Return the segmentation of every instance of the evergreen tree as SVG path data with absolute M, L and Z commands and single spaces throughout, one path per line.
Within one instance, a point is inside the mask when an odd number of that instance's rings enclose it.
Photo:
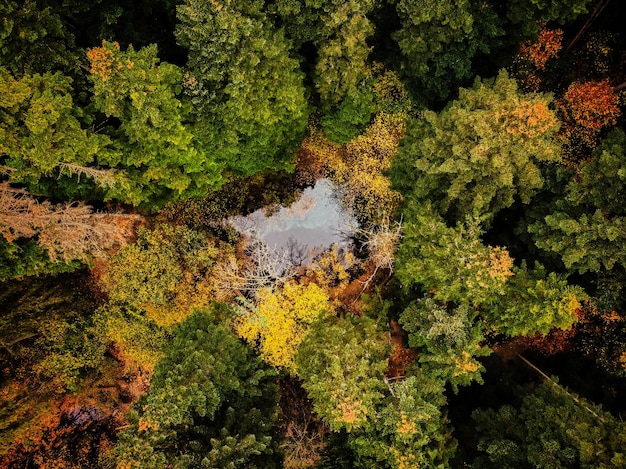
M 517 196 L 525 204 L 543 184 L 540 164 L 559 161 L 559 148 L 553 139 L 559 125 L 554 112 L 549 109 L 550 96 L 541 94 L 527 94 L 519 91 L 515 80 L 502 71 L 494 80 L 477 80 L 471 89 L 460 89 L 460 97 L 438 114 L 431 111 L 424 112 L 423 118 L 410 127 L 400 147 L 396 165 L 392 172 L 392 180 L 405 197 L 421 201 L 430 200 L 439 212 L 455 220 L 462 220 L 468 215 L 488 221 L 501 209 L 511 206 Z
M 351 105 L 358 109 L 367 101 L 368 95 L 363 95 L 361 87 L 368 74 L 367 62 L 370 51 L 367 41 L 374 31 L 368 16 L 373 10 L 376 2 L 372 0 L 276 0 L 272 8 L 284 23 L 288 36 L 293 39 L 296 48 L 301 49 L 306 44 L 313 44 L 316 52 L 313 77 L 316 90 L 320 95 L 322 107 L 326 112 L 341 103 L 344 108 Z
M 499 25 L 500 21 L 487 2 L 473 2 L 469 0 L 395 0 L 395 5 L 402 27 L 392 35 L 405 58 L 403 69 L 407 76 L 416 81 L 414 85 L 418 94 L 430 99 L 446 99 L 457 86 L 472 76 L 472 60 L 477 52 L 489 53 L 491 47 L 504 32 Z
M 188 50 L 187 70 L 184 80 L 185 93 L 196 110 L 194 133 L 200 140 L 203 151 L 209 152 L 218 163 L 234 175 L 247 176 L 266 170 L 292 169 L 294 150 L 302 138 L 308 117 L 303 78 L 296 60 L 289 56 L 289 44 L 282 31 L 274 28 L 262 10 L 263 2 L 239 0 L 221 3 L 197 0 L 189 0 L 178 6 L 179 25 L 176 30 L 177 41 Z
M 271 434 L 276 416 L 276 386 L 273 381 L 275 374 L 267 368 L 226 329 L 212 322 L 211 312 L 196 312 L 179 326 L 164 358 L 157 365 L 149 393 L 137 405 L 129 417 L 132 426 L 122 432 L 114 452 L 118 467 L 145 468 L 161 468 L 170 466 L 184 468 L 266 468 L 277 467 L 276 442 Z
M 136 52 L 130 45 L 127 51 L 121 51 L 118 44 L 104 41 L 101 47 L 90 49 L 88 54 L 91 64 L 91 78 L 94 83 L 94 104 L 104 114 L 118 119 L 122 122 L 117 129 L 109 128 L 115 149 L 106 156 L 100 155 L 99 161 L 111 167 L 121 167 L 124 177 L 118 177 L 115 185 L 109 191 L 108 197 L 114 197 L 137 204 L 142 203 L 152 206 L 163 204 L 168 198 L 181 198 L 204 195 L 221 184 L 220 168 L 211 155 L 201 149 L 196 138 L 185 121 L 187 110 L 178 96 L 181 92 L 182 72 L 178 67 L 167 63 L 159 63 L 156 46 L 148 46 Z
M 344 429 L 349 432 L 355 429 L 367 427 L 369 420 L 375 418 L 376 406 L 384 396 L 383 373 L 387 366 L 388 347 L 384 338 L 373 320 L 365 317 L 361 318 L 350 317 L 345 319 L 322 319 L 313 324 L 300 345 L 296 357 L 296 364 L 298 375 L 303 381 L 303 386 L 313 401 L 314 410 L 335 432 Z
M 519 469 L 526 468 L 620 468 L 626 464 L 624 445 L 626 441 L 626 425 L 588 401 L 570 394 L 551 383 L 544 383 L 522 397 L 521 407 L 505 405 L 497 409 L 476 410 L 473 414 L 479 438 L 477 448 L 483 453 L 474 461 L 473 468 Z
M 623 131 L 616 129 L 609 134 L 595 151 L 592 160 L 581 163 L 576 174 L 570 174 L 570 179 L 563 198 L 555 200 L 547 215 L 540 219 L 532 213 L 528 229 L 540 249 L 557 254 L 568 269 L 582 273 L 590 271 L 595 272 L 613 269 L 617 266 L 626 266 L 626 185 L 626 136 Z

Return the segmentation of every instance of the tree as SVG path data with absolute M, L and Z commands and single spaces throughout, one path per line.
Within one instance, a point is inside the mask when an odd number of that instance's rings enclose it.
M 564 24 L 572 21 L 581 15 L 587 13 L 587 8 L 592 0 L 505 0 L 505 6 L 507 19 L 514 25 L 519 26 L 523 37 L 529 37 L 536 33 L 539 29 L 538 21 L 549 22 L 555 22 L 559 24 Z
M 410 78 L 417 81 L 414 85 L 418 93 L 430 99 L 446 99 L 456 86 L 472 76 L 472 59 L 477 52 L 488 53 L 492 45 L 504 32 L 500 27 L 498 19 L 489 4 L 472 2 L 467 0 L 447 0 L 443 1 L 427 0 L 395 0 L 395 5 L 402 27 L 392 35 L 405 58 L 403 65 L 404 71 Z
M 136 52 L 130 45 L 127 51 L 121 51 L 118 44 L 104 41 L 101 47 L 90 49 L 87 54 L 91 64 L 90 77 L 94 83 L 94 105 L 106 115 L 115 117 L 121 121 L 118 129 L 110 129 L 115 149 L 107 159 L 101 158 L 102 162 L 112 167 L 120 166 L 127 177 L 109 191 L 108 197 L 114 197 L 137 204 L 143 203 L 149 207 L 159 206 L 170 198 L 181 198 L 204 195 L 221 184 L 220 168 L 213 157 L 201 148 L 190 128 L 185 121 L 188 110 L 179 97 L 182 90 L 182 70 L 171 64 L 158 62 L 156 46 L 148 46 Z
M 80 168 L 89 166 L 97 170 L 96 161 L 108 161 L 110 150 L 108 137 L 81 128 L 84 114 L 73 102 L 72 95 L 71 79 L 58 73 L 51 73 L 28 75 L 15 79 L 5 68 L 0 68 L 0 169 L 7 174 L 10 182 L 25 183 L 35 193 L 47 192 L 48 178 L 53 180 L 54 187 L 60 188 L 63 195 L 79 193 L 81 183 L 67 178 L 67 167 Z M 86 184 L 90 188 L 93 193 L 93 185 Z
M 257 294 L 255 299 L 256 305 L 241 309 L 235 321 L 235 328 L 238 335 L 250 343 L 258 343 L 259 354 L 266 361 L 276 367 L 295 374 L 296 370 L 294 358 L 300 344 L 308 332 L 311 324 L 315 322 L 318 318 L 331 315 L 334 309 L 325 291 L 314 283 L 306 285 L 299 284 L 294 281 L 288 281 L 281 287 L 274 290 L 267 288 L 261 289 Z
M 505 249 L 498 247 L 485 246 L 480 239 L 481 229 L 477 221 L 471 218 L 451 229 L 429 204 L 421 205 L 410 203 L 405 211 L 404 236 L 397 253 L 397 275 L 406 290 L 413 286 L 419 286 L 432 294 L 434 299 L 444 302 L 452 301 L 477 306 L 496 296 L 504 294 L 506 283 L 512 275 L 513 260 Z
M 45 250 L 51 261 L 63 260 L 66 264 L 74 260 L 91 263 L 96 257 L 107 257 L 115 250 L 125 245 L 134 233 L 134 225 L 142 220 L 138 215 L 94 213 L 91 208 L 83 203 L 77 204 L 63 204 L 53 205 L 48 200 L 40 201 L 24 190 L 11 188 L 8 183 L 0 183 L 0 233 L 9 243 L 21 238 L 36 238 L 38 246 Z
M 581 302 L 588 298 L 580 286 L 569 285 L 564 275 L 553 273 L 546 273 L 545 268 L 537 262 L 532 270 L 526 267 L 526 263 L 522 262 L 521 267 L 514 267 L 514 275 L 508 283 L 503 297 L 497 299 L 492 303 L 484 308 L 484 314 L 495 329 L 512 337 L 520 335 L 531 335 L 538 332 L 545 335 L 553 328 L 568 330 L 577 320 L 577 313 L 581 308 Z
M 41 6 L 41 2 L 30 2 L 7 0 L 0 5 L 0 15 L 3 19 L 0 29 L 0 66 L 5 67 L 18 77 L 37 73 L 56 72 L 60 70 L 76 73 L 81 65 L 81 59 L 78 52 L 75 48 L 73 36 L 60 17 L 50 6 Z
M 456 393 L 459 385 L 469 385 L 473 380 L 482 383 L 481 373 L 485 367 L 475 358 L 491 354 L 490 348 L 481 345 L 484 341 L 483 327 L 478 318 L 478 311 L 465 304 L 455 307 L 449 307 L 435 301 L 430 296 L 412 303 L 401 313 L 400 320 L 404 330 L 408 332 L 409 345 L 422 351 L 420 358 L 424 371 L 430 376 L 439 378 L 450 384 Z
M 482 453 L 474 462 L 473 467 L 490 468 L 621 468 L 626 462 L 623 449 L 626 438 L 626 428 L 623 423 L 593 404 L 568 392 L 554 383 L 544 383 L 530 391 L 526 391 L 522 397 L 521 406 L 504 405 L 498 409 L 478 409 L 472 414 L 479 437 L 478 448 Z
M 303 386 L 312 400 L 314 410 L 335 432 L 344 429 L 348 432 L 368 426 L 370 419 L 375 419 L 376 405 L 384 396 L 385 385 L 383 381 L 383 373 L 387 367 L 389 347 L 381 331 L 377 329 L 375 322 L 368 318 L 348 317 L 344 319 L 332 318 L 328 319 L 324 318 L 314 323 L 298 348 L 295 361 L 298 376 L 303 380 Z
M 160 326 L 167 327 L 183 320 L 198 308 L 207 308 L 218 296 L 218 265 L 229 262 L 232 248 L 216 241 L 205 234 L 199 233 L 184 226 L 158 225 L 153 230 L 139 229 L 136 243 L 124 247 L 111 259 L 101 280 L 101 284 L 112 303 L 133 308 L 142 312 Z
M 539 248 L 557 254 L 568 269 L 582 273 L 591 271 L 596 272 L 626 265 L 624 254 L 626 247 L 626 218 L 624 188 L 626 177 L 626 137 L 623 131 L 617 129 L 608 135 L 594 152 L 592 160 L 580 163 L 577 175 L 570 174 L 570 180 L 567 185 L 564 198 L 556 199 L 546 215 L 538 220 L 536 215 L 529 220 L 528 230 Z
M 571 152 L 575 151 L 581 145 L 591 148 L 595 147 L 597 137 L 602 130 L 616 123 L 621 113 L 619 108 L 618 97 L 607 80 L 580 83 L 576 82 L 571 84 L 558 104 L 561 119 L 564 125 L 561 133 L 567 141 Z M 571 156 L 576 158 L 575 154 Z
M 191 316 L 177 328 L 174 339 L 156 368 L 149 393 L 136 406 L 134 411 L 128 416 L 130 427 L 120 433 L 118 443 L 113 452 L 118 467 L 141 468 L 159 468 L 169 466 L 185 468 L 233 468 L 237 467 L 264 468 L 277 467 L 276 444 L 272 431 L 276 418 L 276 398 L 277 388 L 274 382 L 275 373 L 263 365 L 260 359 L 254 356 L 225 328 L 212 322 L 210 311 L 201 311 Z
M 388 469 L 406 469 L 418 467 L 429 467 L 438 468 L 448 467 L 456 449 L 456 443 L 451 436 L 451 431 L 441 410 L 446 402 L 443 383 L 418 370 L 404 380 L 389 384 L 389 393 L 378 409 L 378 413 L 372 421 L 371 426 L 361 431 L 349 433 L 347 445 L 354 453 L 354 467 L 364 469 L 374 467 Z
M 430 199 L 437 211 L 453 220 L 462 220 L 469 215 L 488 222 L 501 209 L 511 206 L 517 196 L 523 202 L 528 203 L 533 195 L 543 184 L 540 164 L 560 161 L 559 148 L 553 138 L 558 128 L 557 116 L 549 108 L 550 99 L 549 95 L 521 93 L 516 82 L 502 70 L 494 80 L 476 80 L 472 89 L 460 89 L 459 98 L 438 114 L 431 111 L 424 112 L 423 118 L 408 128 L 406 136 L 400 146 L 396 163 L 391 174 L 395 186 L 404 196 L 422 202 Z
M 272 7 L 285 25 L 288 36 L 294 41 L 296 48 L 302 49 L 305 44 L 312 44 L 316 51 L 313 78 L 316 90 L 320 96 L 323 110 L 328 111 L 346 100 L 358 105 L 361 100 L 359 88 L 367 77 L 368 71 L 367 61 L 371 50 L 366 41 L 375 32 L 368 16 L 373 10 L 376 3 L 372 0 L 349 1 L 333 0 L 277 0 Z
M 185 94 L 194 107 L 196 123 L 194 133 L 200 140 L 203 150 L 211 153 L 218 163 L 236 176 L 248 176 L 264 170 L 292 169 L 293 153 L 302 137 L 308 118 L 308 113 L 302 76 L 297 61 L 289 57 L 289 44 L 282 31 L 273 28 L 262 9 L 263 2 L 256 1 L 206 2 L 188 0 L 177 8 L 179 23 L 176 30 L 177 41 L 189 52 L 184 82 Z

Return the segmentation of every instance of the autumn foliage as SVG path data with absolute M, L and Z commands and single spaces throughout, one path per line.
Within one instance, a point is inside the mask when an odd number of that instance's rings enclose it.
M 563 123 L 562 135 L 572 143 L 577 141 L 588 147 L 595 147 L 597 137 L 602 130 L 616 123 L 620 113 L 618 98 L 607 79 L 602 81 L 576 82 L 570 85 L 563 97 L 557 104 Z
M 539 70 L 544 70 L 548 60 L 557 56 L 561 50 L 562 46 L 563 32 L 561 29 L 547 29 L 544 24 L 538 34 L 536 41 L 532 42 L 526 42 L 521 45 L 518 55 L 518 60 L 524 60 L 530 63 Z

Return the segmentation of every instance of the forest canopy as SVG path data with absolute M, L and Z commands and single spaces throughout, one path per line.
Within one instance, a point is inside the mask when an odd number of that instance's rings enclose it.
M 5 0 L 0 6 L 0 462 L 2 468 L 382 468 L 620 468 L 625 466 L 626 286 L 626 40 L 623 4 L 614 0 L 141 0 L 137 1 Z M 346 226 L 332 245 L 311 245 L 294 236 L 280 250 L 264 231 L 234 221 L 288 214 L 303 234 L 308 216 L 322 205 L 310 192 L 323 184 Z

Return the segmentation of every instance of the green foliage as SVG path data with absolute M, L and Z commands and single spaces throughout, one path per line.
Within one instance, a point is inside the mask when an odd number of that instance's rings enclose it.
M 519 25 L 523 36 L 529 37 L 536 33 L 539 29 L 538 21 L 551 22 L 555 22 L 562 24 L 573 21 L 581 15 L 587 12 L 591 0 L 506 0 L 506 14 L 508 19 L 515 25 Z
M 481 230 L 477 220 L 470 219 L 450 229 L 429 204 L 421 205 L 410 203 L 405 213 L 404 235 L 396 256 L 397 262 L 396 274 L 406 289 L 416 284 L 432 294 L 434 299 L 445 302 L 452 301 L 477 306 L 494 296 L 504 294 L 505 283 L 511 275 L 512 260 L 505 249 L 485 246 L 480 239 Z
M 180 321 L 190 314 L 194 308 L 209 305 L 216 294 L 212 269 L 216 264 L 220 256 L 227 255 L 229 251 L 223 246 L 220 252 L 220 246 L 212 238 L 183 226 L 175 226 L 163 224 L 151 230 L 140 227 L 136 243 L 125 246 L 112 258 L 102 279 L 102 284 L 111 302 L 128 305 L 135 309 L 144 311 L 147 316 L 164 327 Z
M 296 360 L 297 373 L 312 400 L 315 411 L 335 432 L 344 429 L 349 432 L 368 425 L 368 420 L 375 418 L 376 405 L 384 396 L 383 373 L 387 367 L 388 346 L 385 339 L 373 320 L 368 318 L 349 317 L 345 319 L 321 319 L 312 325 L 298 349 Z
M 262 2 L 237 0 L 229 3 L 188 1 L 178 6 L 178 25 L 175 33 L 179 44 L 188 50 L 187 72 L 184 79 L 185 92 L 196 110 L 196 125 L 193 132 L 200 140 L 205 151 L 213 152 L 214 158 L 236 176 L 248 176 L 263 170 L 275 170 L 292 169 L 293 152 L 303 136 L 308 117 L 303 78 L 296 61 L 289 56 L 289 44 L 281 30 L 275 30 L 261 10 Z
M 91 78 L 94 83 L 94 103 L 96 108 L 108 116 L 114 116 L 121 121 L 119 128 L 111 131 L 115 148 L 106 157 L 100 156 L 99 161 L 111 167 L 121 167 L 123 171 L 107 195 L 137 204 L 142 203 L 150 207 L 159 206 L 170 198 L 181 198 L 204 195 L 221 184 L 220 168 L 216 163 L 213 156 L 202 150 L 185 119 L 188 111 L 178 96 L 182 91 L 182 71 L 174 65 L 159 61 L 155 44 L 135 52 L 131 45 L 125 52 L 121 51 L 118 44 L 103 41 L 102 47 L 92 49 L 87 53 L 91 63 Z
M 276 416 L 276 395 L 275 374 L 267 368 L 226 329 L 213 323 L 209 312 L 197 312 L 179 326 L 163 360 L 157 366 L 148 395 L 139 402 L 129 417 L 132 426 L 122 432 L 114 452 L 119 466 L 135 468 L 158 468 L 169 466 L 184 468 L 234 468 L 238 467 L 261 468 L 277 467 L 275 442 L 272 436 L 272 429 Z
M 144 370 L 152 370 L 163 355 L 163 349 L 169 337 L 165 330 L 133 308 L 109 302 L 96 310 L 93 317 L 94 329 L 97 341 L 112 347 L 116 357 L 124 364 L 125 368 L 130 370 L 140 368 Z
M 421 349 L 420 362 L 424 365 L 423 369 L 431 376 L 439 378 L 450 384 L 456 393 L 459 385 L 468 385 L 475 381 L 482 383 L 481 373 L 484 369 L 483 365 L 475 357 L 490 355 L 490 349 L 481 345 L 484 340 L 482 324 L 477 321 L 478 312 L 464 304 L 453 308 L 438 303 L 428 296 L 419 301 L 411 303 L 402 313 L 400 317 L 400 323 L 408 333 L 409 345 Z
M 395 5 L 402 27 L 392 35 L 405 58 L 404 71 L 415 83 L 418 93 L 430 99 L 446 99 L 458 85 L 472 76 L 472 60 L 478 51 L 488 54 L 491 46 L 505 33 L 500 27 L 500 21 L 488 3 L 472 2 L 468 0 L 396 0 Z
M 0 366 L 6 367 L 6 378 L 13 377 L 21 381 L 35 382 L 55 393 L 77 390 L 83 378 L 90 372 L 99 368 L 104 360 L 104 344 L 98 340 L 91 315 L 93 300 L 87 296 L 79 274 L 44 278 L 28 278 L 18 282 L 5 283 L 0 290 Z M 33 385 L 33 400 L 39 398 Z
M 441 214 L 447 214 L 458 221 L 469 215 L 489 221 L 498 211 L 511 205 L 517 197 L 526 203 L 544 183 L 539 164 L 559 161 L 559 147 L 552 138 L 559 127 L 555 114 L 548 107 L 551 97 L 541 94 L 527 94 L 519 91 L 515 80 L 502 71 L 494 80 L 477 80 L 471 89 L 461 89 L 459 98 L 438 114 L 431 111 L 424 112 L 424 117 L 410 126 L 400 148 L 396 164 L 392 172 L 392 180 L 405 197 L 420 201 L 431 200 Z
M 582 273 L 593 271 L 610 270 L 617 266 L 626 266 L 626 136 L 623 131 L 616 129 L 607 136 L 595 151 L 591 160 L 580 164 L 577 174 L 572 176 L 566 190 L 565 197 L 556 201 L 547 217 L 529 224 L 528 229 L 539 248 L 555 253 L 559 256 L 567 268 Z
M 52 261 L 45 250 L 40 247 L 35 240 L 17 240 L 14 242 L 9 242 L 2 236 L 0 236 L 0 282 L 22 278 L 26 276 L 30 276 L 46 274 L 55 274 L 63 272 L 70 272 L 77 269 L 81 266 L 81 262 L 75 261 L 69 263 Z
M 507 404 L 497 409 L 476 410 L 473 414 L 479 436 L 478 448 L 482 453 L 474 462 L 473 467 L 515 469 L 524 468 L 618 468 L 626 465 L 626 456 L 623 450 L 626 439 L 626 426 L 607 412 L 581 398 L 567 394 L 564 389 L 549 383 L 544 383 L 525 395 L 519 408 Z
M 456 444 L 452 439 L 450 430 L 447 426 L 447 421 L 440 411 L 446 402 L 442 381 L 434 379 L 422 372 L 418 373 L 403 380 L 389 385 L 392 393 L 384 402 L 371 426 L 361 431 L 352 432 L 349 436 L 348 445 L 355 455 L 353 467 L 357 468 L 406 469 L 421 467 L 443 469 L 449 466 L 450 459 L 454 454 Z
M 74 38 L 57 13 L 50 6 L 42 7 L 40 2 L 5 0 L 0 5 L 0 16 L 3 20 L 0 24 L 0 66 L 8 68 L 15 76 L 29 75 L 36 73 L 55 72 L 61 69 L 66 72 L 76 72 L 81 65 L 81 61 L 74 45 Z
M 374 94 L 365 86 L 360 88 L 356 91 L 348 94 L 339 104 L 335 111 L 322 117 L 320 124 L 325 136 L 332 142 L 339 145 L 347 143 L 359 135 L 370 121 L 374 110 Z
M 279 16 L 284 23 L 289 37 L 293 39 L 297 48 L 306 43 L 312 43 L 316 49 L 317 59 L 314 65 L 314 81 L 315 87 L 321 98 L 322 108 L 326 111 L 338 105 L 345 108 L 351 104 L 339 104 L 358 93 L 368 72 L 367 62 L 370 51 L 367 40 L 373 33 L 373 27 L 368 17 L 376 3 L 372 0 L 347 1 L 337 0 L 277 0 L 271 8 Z
M 565 276 L 554 272 L 546 273 L 545 268 L 537 262 L 533 269 L 528 269 L 524 261 L 521 266 L 514 268 L 514 275 L 508 283 L 505 295 L 490 305 L 485 307 L 485 314 L 489 319 L 490 324 L 498 330 L 510 336 L 531 335 L 538 332 L 545 335 L 553 328 L 568 330 L 577 319 L 576 313 L 581 307 L 581 301 L 588 299 L 582 288 L 568 284 Z
M 29 184 L 31 191 L 37 193 L 36 186 L 44 177 L 54 175 L 60 177 L 60 164 L 71 164 L 82 166 L 92 165 L 97 158 L 106 158 L 106 147 L 109 141 L 106 136 L 92 133 L 81 128 L 82 111 L 73 104 L 72 96 L 71 79 L 58 73 L 27 75 L 19 79 L 14 79 L 6 69 L 0 68 L 0 150 L 2 169 L 7 172 L 11 181 Z

